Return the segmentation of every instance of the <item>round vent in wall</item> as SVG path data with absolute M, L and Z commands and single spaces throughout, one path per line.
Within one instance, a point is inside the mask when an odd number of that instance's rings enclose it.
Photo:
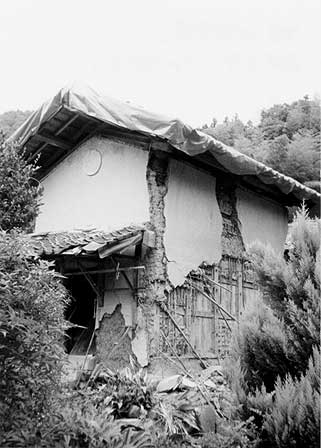
M 84 156 L 83 161 L 83 170 L 87 176 L 92 176 L 96 175 L 99 171 L 102 165 L 102 156 L 98 149 L 92 149 L 88 150 Z

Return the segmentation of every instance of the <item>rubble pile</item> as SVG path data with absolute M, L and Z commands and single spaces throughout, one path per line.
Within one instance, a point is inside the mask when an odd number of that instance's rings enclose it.
M 173 375 L 159 380 L 141 371 L 134 373 L 128 368 L 118 372 L 113 372 L 107 369 L 95 370 L 89 378 L 83 378 L 78 387 L 82 390 L 91 391 L 98 407 L 109 406 L 111 415 L 125 428 L 133 428 L 138 431 L 144 431 L 178 437 L 190 437 L 195 440 L 204 434 L 217 432 L 221 423 L 229 419 L 232 396 L 227 384 L 220 366 L 211 366 L 197 375 L 190 375 L 187 371 L 181 374 Z
M 220 366 L 212 366 L 200 372 L 202 374 L 195 376 L 179 375 L 175 375 L 162 379 L 158 384 L 156 388 L 157 393 L 163 403 L 171 403 L 174 405 L 184 400 L 185 402 L 184 410 L 195 414 L 198 425 L 199 433 L 216 432 L 221 419 L 226 419 L 230 418 L 230 406 L 232 402 L 232 396 Z

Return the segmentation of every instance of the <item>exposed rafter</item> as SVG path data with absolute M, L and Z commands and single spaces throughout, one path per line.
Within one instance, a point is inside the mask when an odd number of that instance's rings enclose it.
M 38 133 L 37 136 L 37 138 L 45 143 L 50 145 L 55 146 L 64 150 L 68 150 L 72 149 L 72 144 L 71 144 L 64 140 L 55 136 L 53 137 L 46 136 Z
M 68 127 L 80 116 L 78 115 L 80 114 L 76 113 L 60 128 L 56 132 L 54 135 L 55 137 L 58 136 Z M 48 142 L 46 142 L 38 148 L 32 155 L 29 159 L 29 161 L 33 161 L 41 152 L 48 144 Z

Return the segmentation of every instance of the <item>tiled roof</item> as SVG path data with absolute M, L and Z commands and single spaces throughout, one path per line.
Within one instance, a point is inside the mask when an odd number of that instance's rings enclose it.
M 99 255 L 102 259 L 108 251 L 110 247 L 118 246 L 122 243 L 136 244 L 143 237 L 144 226 L 140 225 L 132 225 L 116 231 L 109 232 L 95 229 L 91 230 L 79 230 L 41 233 L 28 235 L 27 254 L 31 256 L 81 255 Z

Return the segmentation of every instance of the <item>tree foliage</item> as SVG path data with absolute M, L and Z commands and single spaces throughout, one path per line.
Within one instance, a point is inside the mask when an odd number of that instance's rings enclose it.
M 28 231 L 32 229 L 33 223 L 38 213 L 39 203 L 39 197 L 41 193 L 41 188 L 39 183 L 34 178 L 37 168 L 35 163 L 27 163 L 26 159 L 23 152 L 15 142 L 5 142 L 3 135 L 0 134 L 0 212 L 0 229 L 7 230 L 14 228 Z
M 252 122 L 244 124 L 236 114 L 233 119 L 226 118 L 220 125 L 214 118 L 210 127 L 204 125 L 203 130 L 224 143 L 233 147 L 242 152 L 303 183 L 312 181 L 319 182 L 320 146 L 320 98 L 310 99 L 306 95 L 304 98 L 289 104 L 277 104 L 266 110 L 262 110 L 259 124 L 255 127 Z M 309 186 L 319 189 L 320 184 L 314 183 Z
M 1 446 L 24 446 L 25 434 L 35 434 L 40 424 L 54 410 L 51 406 L 55 394 L 59 391 L 61 374 L 64 357 L 64 331 L 67 324 L 64 318 L 64 310 L 68 299 L 66 292 L 55 273 L 46 262 L 29 259 L 25 255 L 26 236 L 21 232 L 31 230 L 39 205 L 40 188 L 34 177 L 37 168 L 34 163 L 27 164 L 23 150 L 14 142 L 7 143 L 1 134 L 0 149 L 0 434 Z
M 32 112 L 27 110 L 27 111 L 16 110 L 14 111 L 8 111 L 1 114 L 0 115 L 0 128 L 5 135 L 7 137 L 11 136 L 20 126 L 31 114 Z
M 309 362 L 308 370 L 298 378 L 294 378 L 288 374 L 283 381 L 279 377 L 276 383 L 274 400 L 269 413 L 267 412 L 263 427 L 264 437 L 267 445 L 272 441 L 278 448 L 299 447 L 316 447 L 320 446 L 320 434 L 319 430 L 320 420 L 320 352 L 315 348 Z
M 18 436 L 22 430 L 35 429 L 49 411 L 53 396 L 59 391 L 62 365 L 64 358 L 63 340 L 66 323 L 64 319 L 64 310 L 67 303 L 67 297 L 65 289 L 59 281 L 55 272 L 49 268 L 48 262 L 40 261 L 36 262 L 26 259 L 23 254 L 25 249 L 23 236 L 1 232 L 0 237 L 0 387 L 0 438 L 10 440 Z
M 320 408 L 320 382 L 318 378 L 320 371 L 320 238 L 320 220 L 310 220 L 304 207 L 297 214 L 291 227 L 286 259 L 276 254 L 270 249 L 258 244 L 252 247 L 250 255 L 264 292 L 264 301 L 258 299 L 243 317 L 239 332 L 235 334 L 232 346 L 232 358 L 229 369 L 232 383 L 244 418 L 254 417 L 260 434 L 262 447 L 274 447 L 278 448 L 307 446 L 318 447 L 320 442 L 319 426 Z

